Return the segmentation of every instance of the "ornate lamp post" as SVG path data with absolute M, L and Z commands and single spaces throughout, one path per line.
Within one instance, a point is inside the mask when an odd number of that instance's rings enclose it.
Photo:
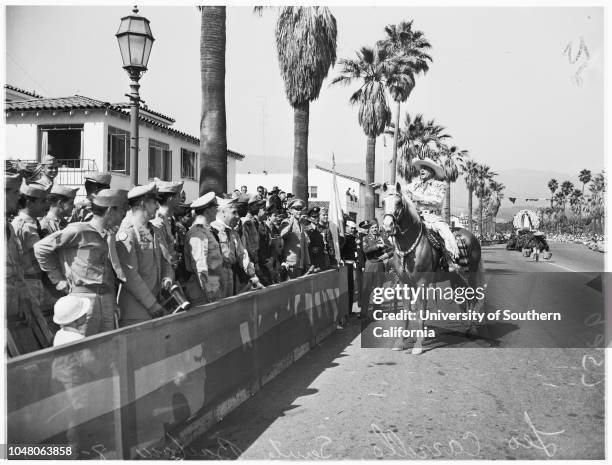
M 131 132 L 130 155 L 130 172 L 133 185 L 138 185 L 139 126 L 139 105 L 140 101 L 139 92 L 139 81 L 141 74 L 147 70 L 147 66 L 154 38 L 151 31 L 148 19 L 138 15 L 138 9 L 134 5 L 133 14 L 122 18 L 119 29 L 116 34 L 123 62 L 123 67 L 127 72 L 131 80 L 130 86 L 131 93 L 125 95 L 130 98 L 131 108 Z

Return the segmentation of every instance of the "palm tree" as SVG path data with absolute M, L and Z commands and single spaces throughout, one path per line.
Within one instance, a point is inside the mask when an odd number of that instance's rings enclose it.
M 406 101 L 415 86 L 415 75 L 419 73 L 427 74 L 432 57 L 423 51 L 430 49 L 431 45 L 425 38 L 423 32 L 412 30 L 413 21 L 403 21 L 396 25 L 389 25 L 385 27 L 386 38 L 377 43 L 378 47 L 385 48 L 397 56 L 410 59 L 405 66 L 391 70 L 387 78 L 387 87 L 393 100 L 397 103 L 394 128 L 393 151 L 391 173 L 391 184 L 395 185 L 397 169 L 397 157 L 400 111 L 401 103 Z
M 468 216 L 469 220 L 468 224 L 470 232 L 473 232 L 473 223 L 472 219 L 473 211 L 473 193 L 476 187 L 477 178 L 477 174 L 479 165 L 476 161 L 472 160 L 467 160 L 465 164 L 464 176 L 466 184 L 468 191 Z
M 336 20 L 327 7 L 315 6 L 309 7 L 301 6 L 281 7 L 275 30 L 278 58 L 281 74 L 284 80 L 286 97 L 294 110 L 294 150 L 292 191 L 295 196 L 308 200 L 308 144 L 310 103 L 318 98 L 324 80 L 336 60 L 336 49 L 337 27 Z
M 464 171 L 466 159 L 470 156 L 467 150 L 460 150 L 455 146 L 449 147 L 443 146 L 442 153 L 440 160 L 444 168 L 446 184 L 446 194 L 444 210 L 444 216 L 447 224 L 451 224 L 451 210 L 450 206 L 451 198 L 451 183 L 456 182 L 460 174 Z
M 385 71 L 393 59 L 385 49 L 377 48 L 362 47 L 357 53 L 357 59 L 340 59 L 341 70 L 340 75 L 333 79 L 332 84 L 342 84 L 347 85 L 356 80 L 360 82 L 360 88 L 353 93 L 349 100 L 352 105 L 359 103 L 358 120 L 367 138 L 366 159 L 366 178 L 365 213 L 368 218 L 375 218 L 375 200 L 373 187 L 375 171 L 375 152 L 376 138 L 383 133 L 391 118 L 391 114 L 385 92 Z
M 580 171 L 579 176 L 579 181 L 583 184 L 582 188 L 582 192 L 584 195 L 584 189 L 585 185 L 589 183 L 592 179 L 592 175 L 591 171 L 587 169 L 584 169 Z
M 567 202 L 569 199 L 569 197 L 574 189 L 573 183 L 569 181 L 565 181 L 561 184 L 560 189 L 564 199 L 563 204 L 563 214 L 565 217 L 565 210 Z
M 398 137 L 398 146 L 400 150 L 400 162 L 398 167 L 400 174 L 409 182 L 416 172 L 411 162 L 416 158 L 422 159 L 426 157 L 438 160 L 440 156 L 440 153 L 444 146 L 443 140 L 450 138 L 450 135 L 443 132 L 445 128 L 437 124 L 434 119 L 425 122 L 422 114 L 417 114 L 413 120 L 408 112 L 405 117 L 404 125 L 400 130 Z
M 602 223 L 605 212 L 605 195 L 606 185 L 604 171 L 594 176 L 592 180 L 592 184 L 588 187 L 591 192 L 591 195 L 589 203 L 590 216 L 593 223 L 593 230 L 596 232 L 603 232 L 603 227 Z
M 483 207 L 485 200 L 490 194 L 491 191 L 489 185 L 489 181 L 497 174 L 491 171 L 489 166 L 483 164 L 479 164 L 476 173 L 476 184 L 474 192 L 479 201 L 479 229 L 481 236 L 483 233 Z
M 202 98 L 200 130 L 200 170 L 199 191 L 201 195 L 208 191 L 213 191 L 220 196 L 227 191 L 227 145 L 225 95 L 225 61 L 226 39 L 226 11 L 224 6 L 200 6 L 201 22 L 200 51 Z
M 551 208 L 553 208 L 553 198 L 557 189 L 558 189 L 559 185 L 557 180 L 553 178 L 548 183 L 548 187 L 551 192 Z
M 581 211 L 583 195 L 582 191 L 578 189 L 574 189 L 570 195 L 569 200 L 570 205 L 571 209 L 575 216 L 577 218 Z
M 491 213 L 491 225 L 493 229 L 495 224 L 495 219 L 501 205 L 501 201 L 504 197 L 503 191 L 505 188 L 504 184 L 491 179 L 489 182 L 489 189 L 491 192 L 488 203 L 489 210 Z

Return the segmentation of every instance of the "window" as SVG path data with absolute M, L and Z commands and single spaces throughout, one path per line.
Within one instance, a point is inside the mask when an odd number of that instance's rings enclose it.
M 196 180 L 197 156 L 196 152 L 185 149 L 181 149 L 181 178 L 190 179 Z
M 46 155 L 50 155 L 59 160 L 61 165 L 67 166 L 69 168 L 80 168 L 80 162 L 83 152 L 83 139 L 82 135 L 83 129 L 83 124 L 75 124 L 71 125 L 55 125 L 39 126 L 39 132 L 40 150 L 39 155 L 41 160 Z
M 130 174 L 130 132 L 110 126 L 108 128 L 108 149 L 107 162 L 109 171 L 121 173 L 128 175 Z
M 374 194 L 375 198 L 375 206 L 376 208 L 380 208 L 381 207 L 380 202 L 380 194 L 376 193 Z
M 318 198 L 317 197 L 317 186 L 309 186 L 309 198 L 314 199 Z
M 149 138 L 149 179 L 156 177 L 165 181 L 171 181 L 172 177 L 172 153 L 169 149 L 169 145 Z

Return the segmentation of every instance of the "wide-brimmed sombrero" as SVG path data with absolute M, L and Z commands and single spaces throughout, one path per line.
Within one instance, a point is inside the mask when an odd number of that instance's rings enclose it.
M 439 180 L 444 179 L 445 175 L 443 167 L 438 164 L 432 160 L 428 158 L 420 159 L 413 160 L 413 166 L 418 169 L 422 167 L 428 167 L 434 171 L 435 175 Z

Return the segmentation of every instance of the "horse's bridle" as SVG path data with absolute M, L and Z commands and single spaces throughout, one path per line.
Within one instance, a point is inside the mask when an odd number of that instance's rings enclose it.
M 409 228 L 403 230 L 399 230 L 397 223 L 396 217 L 397 213 L 391 214 L 388 213 L 383 216 L 383 221 L 385 217 L 390 217 L 393 219 L 394 231 L 388 235 L 392 238 L 393 244 L 399 257 L 401 258 L 403 267 L 404 258 L 415 250 L 420 240 L 423 233 L 423 223 L 420 224 L 419 232 L 415 240 L 409 248 L 405 251 L 400 249 L 395 238 L 396 234 L 404 235 L 407 233 Z M 401 198 L 401 194 L 396 193 L 395 195 L 400 197 L 400 200 L 404 200 Z

